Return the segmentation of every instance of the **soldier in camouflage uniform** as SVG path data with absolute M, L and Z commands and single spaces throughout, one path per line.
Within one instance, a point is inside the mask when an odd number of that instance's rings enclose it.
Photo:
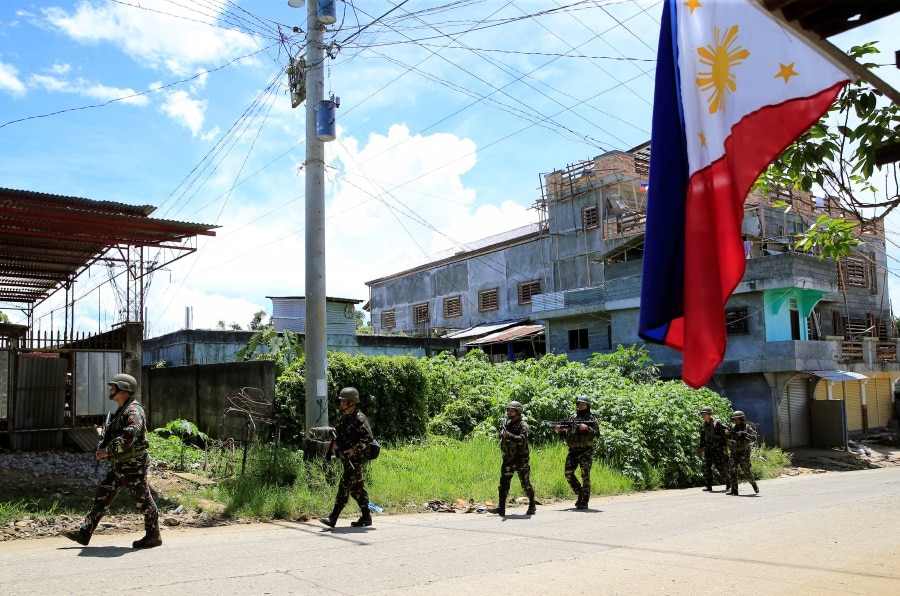
M 590 411 L 590 398 L 584 395 L 576 397 L 576 412 L 568 419 L 569 425 L 555 425 L 557 432 L 564 435 L 568 448 L 564 471 L 566 479 L 577 496 L 575 507 L 583 510 L 587 509 L 591 493 L 591 481 L 590 476 L 593 460 L 593 447 L 595 439 L 599 434 L 599 425 L 597 419 Z M 581 467 L 581 483 L 575 475 L 577 467 Z
M 506 515 L 506 503 L 513 473 L 517 473 L 523 490 L 529 499 L 529 506 L 525 515 L 534 515 L 536 511 L 535 492 L 530 480 L 530 455 L 528 442 L 530 432 L 527 424 L 522 417 L 524 407 L 519 401 L 513 401 L 507 404 L 507 420 L 501 425 L 500 434 L 500 444 L 502 455 L 502 459 L 498 506 L 489 510 L 502 516 Z
M 97 459 L 107 459 L 112 466 L 98 488 L 91 509 L 79 529 L 64 531 L 64 536 L 86 546 L 101 519 L 121 488 L 125 488 L 144 517 L 145 536 L 131 544 L 135 548 L 152 548 L 162 544 L 158 520 L 158 510 L 150 492 L 147 477 L 149 460 L 145 411 L 133 396 L 137 388 L 137 383 L 133 376 L 117 373 L 109 382 L 109 399 L 115 401 L 119 406 L 112 418 L 102 441 L 95 453 Z
M 372 525 L 372 519 L 369 507 L 369 496 L 365 488 L 363 476 L 368 460 L 368 446 L 374 439 L 373 433 L 366 416 L 358 408 L 359 392 L 351 386 L 342 389 L 339 395 L 340 405 L 343 415 L 336 425 L 336 436 L 331 447 L 339 454 L 343 467 L 343 473 L 339 485 L 333 510 L 329 516 L 319 518 L 320 522 L 330 527 L 335 526 L 340 514 L 351 496 L 359 506 L 361 511 L 361 517 L 349 525 L 356 527 L 367 527 Z
M 750 457 L 753 440 L 755 439 L 746 424 L 744 412 L 736 411 L 732 414 L 733 426 L 725 431 L 728 438 L 728 445 L 730 453 L 730 464 L 729 468 L 731 492 L 727 494 L 738 496 L 739 470 L 749 482 L 756 494 L 760 493 L 751 470 Z
M 712 418 L 712 411 L 710 407 L 701 407 L 700 412 L 703 422 L 700 429 L 700 449 L 703 460 L 703 469 L 705 485 L 704 491 L 712 491 L 713 479 L 713 466 L 717 469 L 720 476 L 725 482 L 727 494 L 730 487 L 729 483 L 730 475 L 725 433 L 726 427 L 716 418 Z

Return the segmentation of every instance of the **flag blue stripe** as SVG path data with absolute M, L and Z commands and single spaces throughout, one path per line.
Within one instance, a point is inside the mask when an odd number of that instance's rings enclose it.
M 674 14 L 674 0 L 667 0 L 664 5 L 657 59 L 651 138 L 651 152 L 639 323 L 639 335 L 645 340 L 656 343 L 664 343 L 672 320 L 682 317 L 684 313 L 684 289 L 685 204 L 689 173 L 676 57 L 677 53 Z

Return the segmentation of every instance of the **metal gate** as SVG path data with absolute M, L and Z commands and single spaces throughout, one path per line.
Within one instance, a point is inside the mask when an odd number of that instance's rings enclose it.
M 804 376 L 796 375 L 785 386 L 779 407 L 780 445 L 782 449 L 795 447 L 806 446 L 810 444 L 809 399 L 807 393 L 807 380 Z

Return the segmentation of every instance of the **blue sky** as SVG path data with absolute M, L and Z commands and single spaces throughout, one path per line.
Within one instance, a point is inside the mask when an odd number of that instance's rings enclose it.
M 302 51 L 306 10 L 289 8 L 286 0 L 80 0 L 2 2 L 0 26 L 0 187 L 156 206 L 154 217 L 220 225 L 216 238 L 200 240 L 198 252 L 153 275 L 147 321 L 150 336 L 181 329 L 186 305 L 193 307 L 195 327 L 212 327 L 220 320 L 246 326 L 256 309 L 272 310 L 267 296 L 304 295 L 304 108 L 291 109 L 284 69 L 289 55 Z M 339 44 L 326 66 L 325 90 L 340 97 L 337 140 L 327 144 L 326 245 L 327 295 L 368 300 L 365 282 L 411 266 L 438 252 L 536 221 L 541 175 L 613 149 L 628 149 L 649 139 L 654 63 L 661 7 L 659 2 L 551 0 L 398 1 L 337 2 L 337 20 L 324 37 Z M 76 294 L 82 297 L 75 328 L 90 331 L 115 323 L 114 300 L 100 270 L 76 283 Z M 891 18 L 859 35 L 844 35 L 836 41 L 844 47 L 865 40 L 893 39 L 900 18 Z M 50 328 L 49 313 L 60 306 L 62 295 L 38 308 L 39 327 Z M 900 85 L 896 69 L 883 69 L 885 78 Z

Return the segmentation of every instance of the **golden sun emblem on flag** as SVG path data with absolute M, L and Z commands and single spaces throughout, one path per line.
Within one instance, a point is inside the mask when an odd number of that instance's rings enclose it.
M 707 98 L 710 115 L 726 108 L 727 96 L 737 89 L 736 78 L 732 71 L 733 67 L 738 65 L 750 55 L 749 51 L 736 44 L 738 32 L 738 25 L 733 25 L 720 35 L 719 27 L 714 27 L 714 33 L 715 45 L 708 45 L 697 49 L 702 65 L 709 67 L 709 71 L 699 72 L 696 83 L 703 92 L 711 91 Z

